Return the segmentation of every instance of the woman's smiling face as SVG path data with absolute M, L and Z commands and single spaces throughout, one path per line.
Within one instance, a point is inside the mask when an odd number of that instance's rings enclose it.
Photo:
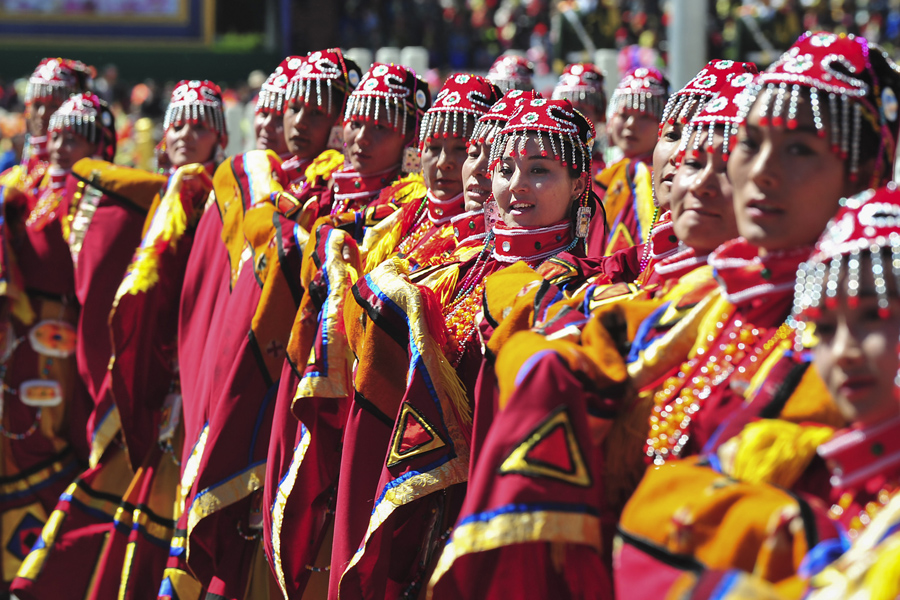
M 514 227 L 543 227 L 568 219 L 573 202 L 585 191 L 585 176 L 573 178 L 570 169 L 551 156 L 543 156 L 536 134 L 529 133 L 524 146 L 524 153 L 512 147 L 518 147 L 518 139 L 514 138 L 508 141 L 493 172 L 492 191 L 506 225 Z M 544 148 L 550 147 L 549 141 L 544 139 Z

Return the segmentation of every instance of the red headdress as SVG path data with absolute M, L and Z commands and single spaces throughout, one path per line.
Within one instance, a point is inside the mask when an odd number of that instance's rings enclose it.
M 52 97 L 60 101 L 64 100 L 74 93 L 88 91 L 96 72 L 94 68 L 76 60 L 60 58 L 45 58 L 40 63 L 29 79 L 26 89 L 25 98 L 25 103 L 30 104 L 45 98 Z
M 649 113 L 660 118 L 668 96 L 669 82 L 658 69 L 650 67 L 639 67 L 629 71 L 619 83 L 610 100 L 607 112 L 607 118 L 628 109 Z
M 336 90 L 342 94 L 342 102 L 338 109 L 343 112 L 348 96 L 359 84 L 362 74 L 361 70 L 355 62 L 346 57 L 340 49 L 333 48 L 314 52 L 307 56 L 291 78 L 286 91 L 287 101 L 303 98 L 305 103 L 310 103 L 314 92 L 317 106 L 325 106 L 329 115 L 333 109 L 333 91 Z
M 860 157 L 860 138 L 865 120 L 880 138 L 881 147 L 878 156 L 892 166 L 899 127 L 897 94 L 900 90 L 900 71 L 880 48 L 861 37 L 823 32 L 814 33 L 806 32 L 793 46 L 765 71 L 759 74 L 742 117 L 746 117 L 757 98 L 762 104 L 761 126 L 796 128 L 796 118 L 801 90 L 807 90 L 816 128 L 821 137 L 825 137 L 824 109 L 828 110 L 832 148 L 841 158 L 850 158 L 850 177 L 856 178 Z M 882 174 L 876 168 L 876 176 Z
M 561 75 L 557 84 L 552 93 L 552 99 L 566 99 L 572 102 L 582 102 L 590 104 L 601 111 L 605 111 L 606 106 L 606 95 L 604 91 L 604 74 L 592 63 L 575 63 L 567 66 Z
M 665 106 L 660 123 L 660 133 L 665 123 L 674 124 L 676 120 L 683 124 L 687 124 L 692 116 L 700 111 L 707 102 L 725 88 L 738 87 L 745 87 L 753 82 L 753 78 L 759 71 L 754 63 L 737 62 L 729 60 L 712 60 L 686 85 L 670 97 Z
M 219 133 L 219 145 L 224 148 L 227 144 L 227 134 L 222 103 L 222 94 L 218 85 L 207 80 L 181 80 L 174 88 L 169 106 L 166 111 L 164 121 L 164 131 L 168 131 L 171 126 L 186 123 L 195 123 L 202 122 Z
M 741 118 L 740 113 L 748 99 L 748 89 L 752 84 L 757 71 L 753 63 L 733 63 L 737 65 L 744 65 L 738 70 L 726 69 L 724 73 L 705 74 L 698 83 L 696 78 L 689 85 L 703 85 L 707 77 L 719 77 L 716 85 L 709 87 L 717 91 L 702 101 L 702 107 L 696 111 L 683 132 L 680 151 L 684 152 L 688 147 L 692 135 L 697 132 L 693 139 L 693 150 L 699 149 L 701 139 L 700 132 L 704 126 L 708 127 L 708 145 L 712 145 L 714 129 L 718 125 L 724 126 L 723 153 L 724 160 L 728 160 L 730 140 L 736 135 Z M 673 118 L 680 113 L 673 110 Z
M 414 140 L 418 142 L 418 127 L 420 119 L 430 107 L 431 101 L 427 83 L 421 79 L 410 69 L 399 65 L 376 63 L 364 74 L 357 88 L 351 93 L 346 105 L 345 119 L 377 120 L 382 110 L 391 126 L 405 134 L 407 125 L 407 116 L 415 117 L 416 128 Z
M 489 70 L 487 78 L 504 92 L 512 90 L 531 90 L 533 86 L 532 78 L 534 71 L 532 63 L 523 57 L 516 55 L 504 55 L 497 58 Z
M 96 147 L 94 155 L 108 161 L 112 161 L 116 151 L 116 135 L 114 119 L 107 104 L 93 93 L 89 92 L 72 95 L 50 118 L 48 131 L 69 130 L 81 136 Z
M 256 107 L 256 112 L 273 113 L 280 115 L 284 113 L 285 98 L 288 85 L 294 75 L 304 62 L 304 58 L 297 56 L 289 56 L 282 61 L 276 69 L 267 78 L 260 90 Z
M 848 301 L 851 305 L 858 301 L 861 259 L 864 254 L 869 254 L 880 315 L 886 318 L 889 314 L 888 280 L 892 277 L 894 290 L 900 289 L 900 194 L 896 183 L 890 182 L 887 186 L 876 190 L 867 190 L 841 202 L 842 207 L 828 225 L 817 243 L 813 254 L 798 270 L 792 317 L 794 326 L 800 334 L 805 328 L 805 320 L 816 316 L 822 306 L 832 307 L 836 304 L 843 269 L 846 265 L 846 276 L 843 282 Z M 883 255 L 885 251 L 891 252 L 889 261 Z
M 542 98 L 540 94 L 534 91 L 510 90 L 504 94 L 502 98 L 491 106 L 490 110 L 479 118 L 470 137 L 470 143 L 476 142 L 483 143 L 491 141 L 506 125 L 521 103 L 535 99 Z
M 464 135 L 470 125 L 474 125 L 481 116 L 488 112 L 501 96 L 499 88 L 488 80 L 481 76 L 460 73 L 449 76 L 436 97 L 433 105 L 425 114 L 420 127 L 420 146 L 428 142 L 432 137 L 442 135 L 443 137 Z

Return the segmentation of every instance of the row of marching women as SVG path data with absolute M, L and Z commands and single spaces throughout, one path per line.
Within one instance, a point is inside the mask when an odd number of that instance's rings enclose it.
M 221 90 L 200 78 L 176 85 L 166 113 L 157 174 L 112 165 L 116 136 L 109 109 L 91 91 L 91 67 L 69 59 L 43 60 L 28 82 L 29 147 L 22 164 L 0 175 L 0 384 L 0 529 L 3 593 L 21 600 L 62 599 L 727 598 L 895 598 L 900 592 L 900 242 L 900 192 L 891 180 L 900 129 L 900 71 L 883 50 L 859 36 L 807 32 L 771 67 L 714 59 L 678 91 L 653 67 L 630 70 L 607 100 L 601 72 L 591 64 L 569 64 L 549 99 L 529 89 L 528 61 L 504 56 L 486 76 L 452 73 L 433 99 L 425 82 L 407 67 L 377 63 L 364 72 L 337 48 L 286 58 L 267 79 L 256 106 L 257 150 L 227 158 Z M 599 147 L 607 142 L 623 158 L 604 165 Z

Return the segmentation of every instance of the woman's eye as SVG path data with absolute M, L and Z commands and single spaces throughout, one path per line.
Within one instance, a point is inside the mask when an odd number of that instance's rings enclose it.
M 548 172 L 548 169 L 547 169 L 543 167 L 532 167 L 531 172 L 535 174 L 544 174 Z
M 680 131 L 673 130 L 669 130 L 669 131 L 665 133 L 663 137 L 667 141 L 673 142 L 680 141 L 682 137 Z
M 756 151 L 758 148 L 758 143 L 750 138 L 750 137 L 745 135 L 738 138 L 738 145 L 744 149 L 745 151 L 752 152 Z
M 815 323 L 815 333 L 817 337 L 824 338 L 829 338 L 834 336 L 837 327 L 835 323 L 830 323 L 826 322 L 822 323 Z
M 810 156 L 815 154 L 815 152 L 809 145 L 802 143 L 793 143 L 788 148 L 788 154 L 796 156 Z
M 701 162 L 695 159 L 685 159 L 682 164 L 686 167 L 695 170 L 700 170 L 705 166 Z

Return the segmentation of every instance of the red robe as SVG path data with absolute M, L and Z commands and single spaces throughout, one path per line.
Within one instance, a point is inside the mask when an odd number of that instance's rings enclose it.
M 388 240 L 392 249 L 394 244 L 384 231 L 395 226 L 400 216 L 399 208 L 420 198 L 416 191 L 423 188 L 420 177 L 408 177 L 384 189 L 369 189 L 369 203 L 358 210 L 321 218 L 314 227 L 314 233 L 304 252 L 302 283 L 309 290 L 297 313 L 287 355 L 295 361 L 300 376 L 284 368 L 289 378 L 282 381 L 277 397 L 280 407 L 270 446 L 264 517 L 266 551 L 273 565 L 278 584 L 290 592 L 304 590 L 309 580 L 307 565 L 314 564 L 327 534 L 333 500 L 333 486 L 340 458 L 339 442 L 344 427 L 349 393 L 349 375 L 339 376 L 350 365 L 346 361 L 346 340 L 343 330 L 341 307 L 353 273 L 363 271 L 357 250 L 357 240 L 375 249 L 380 240 Z M 287 532 L 284 523 L 289 523 L 308 544 L 287 544 L 283 532 Z M 376 185 L 380 178 L 369 182 L 360 179 L 360 190 Z M 300 423 L 292 422 L 283 412 L 289 406 Z M 354 196 L 341 201 L 360 202 L 359 197 Z M 337 192 L 346 184 L 338 177 Z M 297 389 L 303 388 L 302 398 Z
M 288 183 L 274 154 L 256 151 L 235 157 L 216 171 L 216 198 L 225 215 L 222 236 L 229 256 L 231 292 L 215 299 L 214 318 L 205 341 L 205 358 L 191 392 L 184 390 L 186 441 L 182 465 L 182 489 L 186 504 L 177 529 L 185 531 L 186 539 L 173 539 L 170 564 L 159 593 L 170 597 L 169 587 L 178 593 L 178 562 L 186 559 L 191 570 L 208 591 L 230 598 L 243 598 L 258 550 L 251 513 L 262 482 L 277 383 L 288 338 L 288 326 L 303 293 L 296 275 L 299 271 L 299 251 L 306 238 L 305 230 L 284 215 L 301 215 L 297 201 L 282 191 Z M 219 284 L 214 273 L 208 282 L 216 288 Z M 196 338 L 186 341 L 191 345 L 199 343 Z M 203 329 L 192 329 L 193 336 Z

